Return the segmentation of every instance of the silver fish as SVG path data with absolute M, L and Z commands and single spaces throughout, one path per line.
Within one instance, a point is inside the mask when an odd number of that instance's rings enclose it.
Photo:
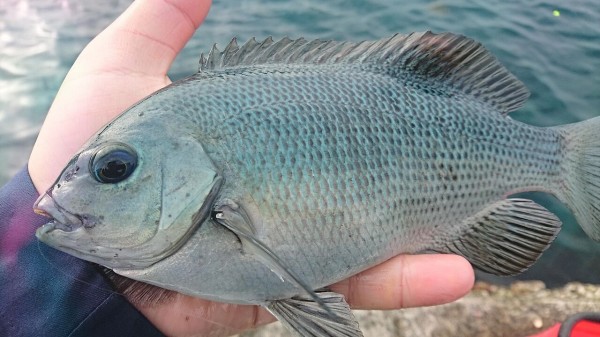
M 506 115 L 522 106 L 530 92 L 478 43 L 464 36 L 424 32 L 359 43 L 296 39 L 249 41 L 239 47 L 235 39 L 221 52 L 215 47 L 202 59 L 200 72 L 156 92 L 127 110 L 97 133 L 69 163 L 53 187 L 36 202 L 35 208 L 55 218 L 36 232 L 39 239 L 60 250 L 110 268 L 120 275 L 191 295 L 224 302 L 263 305 L 299 336 L 358 336 L 362 335 L 343 296 L 321 289 L 401 253 L 442 252 L 462 254 L 478 269 L 506 276 L 524 271 L 537 259 L 559 232 L 561 224 L 556 216 L 534 201 L 508 197 L 518 191 L 548 191 L 569 206 L 588 236 L 600 241 L 600 118 L 565 126 L 541 128 L 514 121 Z

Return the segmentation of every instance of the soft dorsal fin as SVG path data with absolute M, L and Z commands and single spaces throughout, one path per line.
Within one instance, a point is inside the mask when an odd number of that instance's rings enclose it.
M 442 83 L 456 90 L 467 94 L 491 105 L 504 114 L 517 109 L 523 105 L 529 96 L 527 88 L 478 42 L 464 36 L 450 33 L 433 34 L 429 32 L 404 35 L 397 34 L 389 38 L 373 41 L 365 41 L 357 43 L 316 40 L 309 41 L 302 38 L 292 40 L 287 37 L 275 42 L 270 37 L 259 43 L 253 38 L 240 47 L 234 38 L 222 53 L 214 45 L 207 57 L 202 56 L 200 62 L 200 71 L 207 71 L 230 67 L 269 64 L 325 64 L 329 63 L 372 64 L 381 65 L 376 69 L 382 69 L 391 76 L 417 75 L 422 80 L 438 84 Z

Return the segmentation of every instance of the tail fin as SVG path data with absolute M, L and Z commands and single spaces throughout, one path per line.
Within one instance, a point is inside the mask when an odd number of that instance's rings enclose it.
M 566 167 L 565 185 L 559 196 L 569 207 L 573 212 L 577 220 L 585 232 L 595 241 L 600 241 L 600 116 L 585 121 L 556 128 L 564 136 L 565 142 L 566 158 L 565 169 Z

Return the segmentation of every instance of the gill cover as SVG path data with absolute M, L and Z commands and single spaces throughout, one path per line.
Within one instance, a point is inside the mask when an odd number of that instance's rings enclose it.
M 52 216 L 55 220 L 39 228 L 36 234 L 40 240 L 53 247 L 83 259 L 98 263 L 110 268 L 145 268 L 176 252 L 208 215 L 219 188 L 221 180 L 215 168 L 199 142 L 191 136 L 165 137 L 160 142 L 135 130 L 122 134 L 118 138 L 110 137 L 110 132 L 97 138 L 70 162 L 52 188 L 37 200 L 35 207 L 36 211 Z

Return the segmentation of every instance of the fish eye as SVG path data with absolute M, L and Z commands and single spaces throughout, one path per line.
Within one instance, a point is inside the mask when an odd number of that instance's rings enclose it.
M 101 183 L 108 183 L 112 184 L 120 182 L 128 178 L 133 172 L 137 165 L 137 154 L 127 145 L 120 143 L 112 143 L 99 148 L 97 151 L 92 157 L 90 163 L 90 171 L 95 179 Z

